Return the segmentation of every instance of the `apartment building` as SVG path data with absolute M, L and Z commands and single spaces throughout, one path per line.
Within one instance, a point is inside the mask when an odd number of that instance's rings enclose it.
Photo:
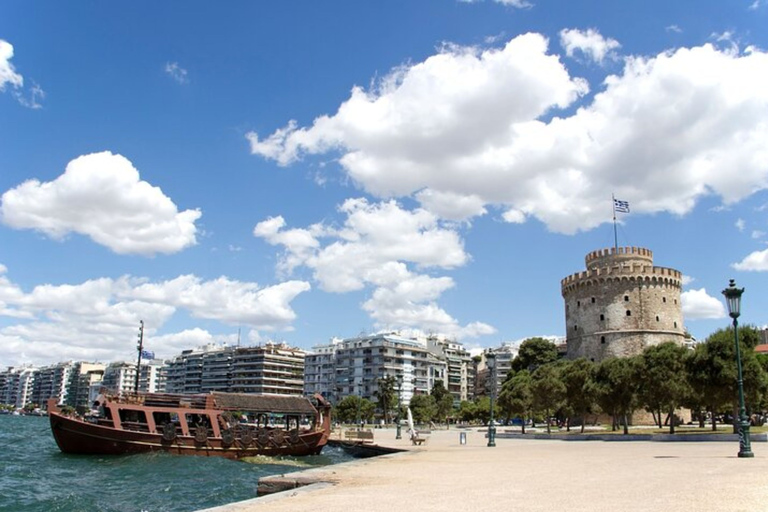
M 461 343 L 452 340 L 431 336 L 426 339 L 428 349 L 438 358 L 446 361 L 446 372 L 444 385 L 454 398 L 454 406 L 458 407 L 462 401 L 470 400 L 474 395 L 474 380 L 470 378 L 474 373 L 474 366 L 471 356 Z
M 192 350 L 186 350 L 167 363 L 166 388 L 169 393 L 206 393 L 212 391 L 221 391 L 279 395 L 301 395 L 303 391 L 304 359 L 306 354 L 303 350 L 291 347 L 284 343 L 268 343 L 264 345 L 249 347 L 238 347 L 209 345 Z
M 429 393 L 437 380 L 447 381 L 448 365 L 445 357 L 428 348 L 426 339 L 405 338 L 396 333 L 382 333 L 345 339 L 334 338 L 329 344 L 315 346 L 310 354 L 306 355 L 304 390 L 305 394 L 319 393 L 337 404 L 346 395 L 355 395 L 375 401 L 380 379 L 390 376 L 398 380 L 401 386 L 401 399 L 403 404 L 409 404 L 413 395 Z M 466 381 L 463 386 L 459 383 L 458 389 L 466 388 Z
M 29 366 L 30 367 L 10 367 L 2 373 L 2 387 L 0 387 L 0 403 L 13 406 L 17 408 L 22 408 L 27 404 L 32 402 L 32 396 L 35 376 L 37 372 L 37 368 Z

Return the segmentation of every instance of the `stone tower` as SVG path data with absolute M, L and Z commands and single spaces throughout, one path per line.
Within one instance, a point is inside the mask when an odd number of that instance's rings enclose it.
M 565 305 L 567 353 L 570 359 L 584 357 L 595 362 L 613 356 L 629 356 L 641 353 L 646 347 L 668 341 L 684 343 L 685 335 L 680 297 L 681 293 L 682 275 L 678 270 L 654 266 L 652 250 L 636 247 L 621 247 L 594 251 L 585 256 L 587 271 L 571 275 L 561 280 L 561 290 Z

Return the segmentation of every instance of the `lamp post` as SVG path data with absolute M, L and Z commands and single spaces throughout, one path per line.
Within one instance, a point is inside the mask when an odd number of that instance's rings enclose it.
M 740 315 L 740 309 L 741 297 L 745 288 L 738 289 L 735 285 L 735 280 L 731 279 L 728 287 L 722 293 L 726 299 L 729 314 L 733 320 L 734 335 L 737 365 L 737 369 L 739 406 L 739 448 L 738 457 L 743 458 L 750 458 L 755 456 L 751 450 L 750 428 L 750 424 L 746 414 L 743 387 L 742 363 L 738 338 L 738 318 Z
M 401 402 L 402 380 L 402 375 L 397 375 L 398 389 L 398 405 L 396 417 L 396 439 L 402 439 L 401 432 L 401 420 L 400 416 L 401 412 Z
M 490 419 L 488 429 L 488 440 L 487 447 L 496 447 L 495 441 L 496 431 L 494 421 L 494 416 L 493 412 L 494 404 L 493 404 L 496 385 L 495 364 L 496 364 L 494 352 L 489 352 L 486 356 L 486 363 L 490 371 Z

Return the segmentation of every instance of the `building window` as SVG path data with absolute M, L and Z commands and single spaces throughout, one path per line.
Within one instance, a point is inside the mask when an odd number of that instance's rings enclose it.
M 626 310 L 626 315 L 627 317 L 631 316 L 631 312 L 630 310 Z
M 603 313 L 602 315 L 601 313 L 600 317 L 600 321 L 604 321 L 605 318 Z
M 656 321 L 659 322 L 659 317 L 657 314 L 656 319 Z
M 601 336 L 601 344 L 605 344 L 606 341 L 605 336 Z
M 595 303 L 595 299 L 593 296 L 591 299 L 592 304 L 593 303 Z
M 590 358 L 590 361 L 593 362 L 595 361 L 594 358 Z
M 674 328 L 677 328 L 677 322 L 674 322 Z
M 662 302 L 665 303 L 666 303 L 666 297 L 662 297 Z
M 575 332 L 578 331 L 578 326 L 576 325 L 574 325 L 574 330 Z
M 577 301 L 577 307 L 580 307 L 580 301 Z

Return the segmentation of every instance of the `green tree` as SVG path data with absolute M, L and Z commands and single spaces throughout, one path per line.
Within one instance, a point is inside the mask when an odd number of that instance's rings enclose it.
M 737 378 L 737 373 L 733 340 L 729 341 L 722 337 L 716 337 L 697 345 L 693 351 L 688 353 L 685 363 L 690 387 L 690 394 L 686 404 L 693 410 L 698 408 L 700 416 L 700 423 L 703 424 L 704 415 L 702 409 L 710 412 L 712 419 L 712 430 L 717 430 L 717 416 L 721 411 L 730 407 L 733 403 L 733 395 L 736 391 L 734 384 Z
M 477 409 L 476 404 L 470 401 L 465 400 L 460 403 L 459 409 L 457 414 L 459 419 L 464 422 L 472 422 L 476 420 L 477 413 Z
M 589 413 L 595 403 L 595 387 L 594 380 L 595 364 L 583 358 L 580 358 L 575 360 L 567 362 L 561 369 L 561 377 L 562 381 L 565 386 L 565 401 L 567 409 L 581 419 L 581 431 L 583 434 L 585 426 L 587 413 Z M 569 414 L 568 425 L 568 430 L 570 430 L 570 416 Z
M 347 423 L 356 423 L 362 420 L 370 421 L 373 417 L 375 409 L 375 404 L 369 400 L 355 395 L 348 395 L 337 404 L 334 412 L 335 416 L 339 421 Z
M 729 408 L 736 421 L 738 406 L 738 393 L 736 356 L 733 328 L 725 328 L 713 332 L 704 342 L 713 373 L 711 377 L 715 384 L 721 388 L 717 395 L 724 401 L 715 405 L 719 408 Z M 743 386 L 746 406 L 749 411 L 759 409 L 765 398 L 768 387 L 766 380 L 766 373 L 763 369 L 754 350 L 760 339 L 759 329 L 749 325 L 739 326 L 738 334 L 742 364 Z M 734 432 L 737 428 L 737 422 L 734 420 Z M 717 415 L 713 411 L 713 418 Z
M 434 399 L 431 395 L 416 395 L 412 397 L 409 405 L 415 422 L 418 423 L 427 423 L 436 415 L 437 409 Z
M 560 378 L 558 367 L 554 364 L 546 364 L 537 368 L 531 375 L 531 388 L 534 410 L 538 412 L 544 416 L 547 427 L 547 432 L 551 434 L 550 421 L 552 414 L 564 403 L 566 388 Z
M 556 361 L 558 357 L 557 349 L 554 343 L 541 337 L 533 337 L 525 340 L 521 343 L 518 354 L 512 362 L 512 369 L 516 372 L 522 370 L 528 370 L 532 372 L 540 366 Z
M 483 396 L 479 398 L 475 401 L 476 419 L 484 424 L 488 423 L 490 420 L 490 396 Z M 494 400 L 494 418 L 498 418 L 498 402 Z
M 612 430 L 615 430 L 620 418 L 623 425 L 624 435 L 628 434 L 628 418 L 636 404 L 638 389 L 638 375 L 639 356 L 623 358 L 616 357 L 603 360 L 597 365 L 594 377 L 597 401 L 603 411 L 612 416 Z
M 442 380 L 436 380 L 431 393 L 430 393 L 435 402 L 436 410 L 435 416 L 438 421 L 444 421 L 448 424 L 448 417 L 453 410 L 453 397 L 445 387 Z
M 377 404 L 378 408 L 382 413 L 384 417 L 385 423 L 390 423 L 391 411 L 396 408 L 397 398 L 397 383 L 395 378 L 389 374 L 384 377 L 377 380 L 377 389 L 374 394 L 377 400 Z
M 641 353 L 640 380 L 640 400 L 646 408 L 657 416 L 659 427 L 663 427 L 662 413 L 666 412 L 669 418 L 670 434 L 675 434 L 675 421 L 674 410 L 680 406 L 684 399 L 689 393 L 685 363 L 686 349 L 674 342 L 666 342 L 648 347 Z
M 508 421 L 512 416 L 519 417 L 522 421 L 522 433 L 525 434 L 525 425 L 533 405 L 533 397 L 531 389 L 531 376 L 529 370 L 523 370 L 514 374 L 512 378 L 505 381 L 499 394 L 499 404 L 500 412 L 506 416 Z

